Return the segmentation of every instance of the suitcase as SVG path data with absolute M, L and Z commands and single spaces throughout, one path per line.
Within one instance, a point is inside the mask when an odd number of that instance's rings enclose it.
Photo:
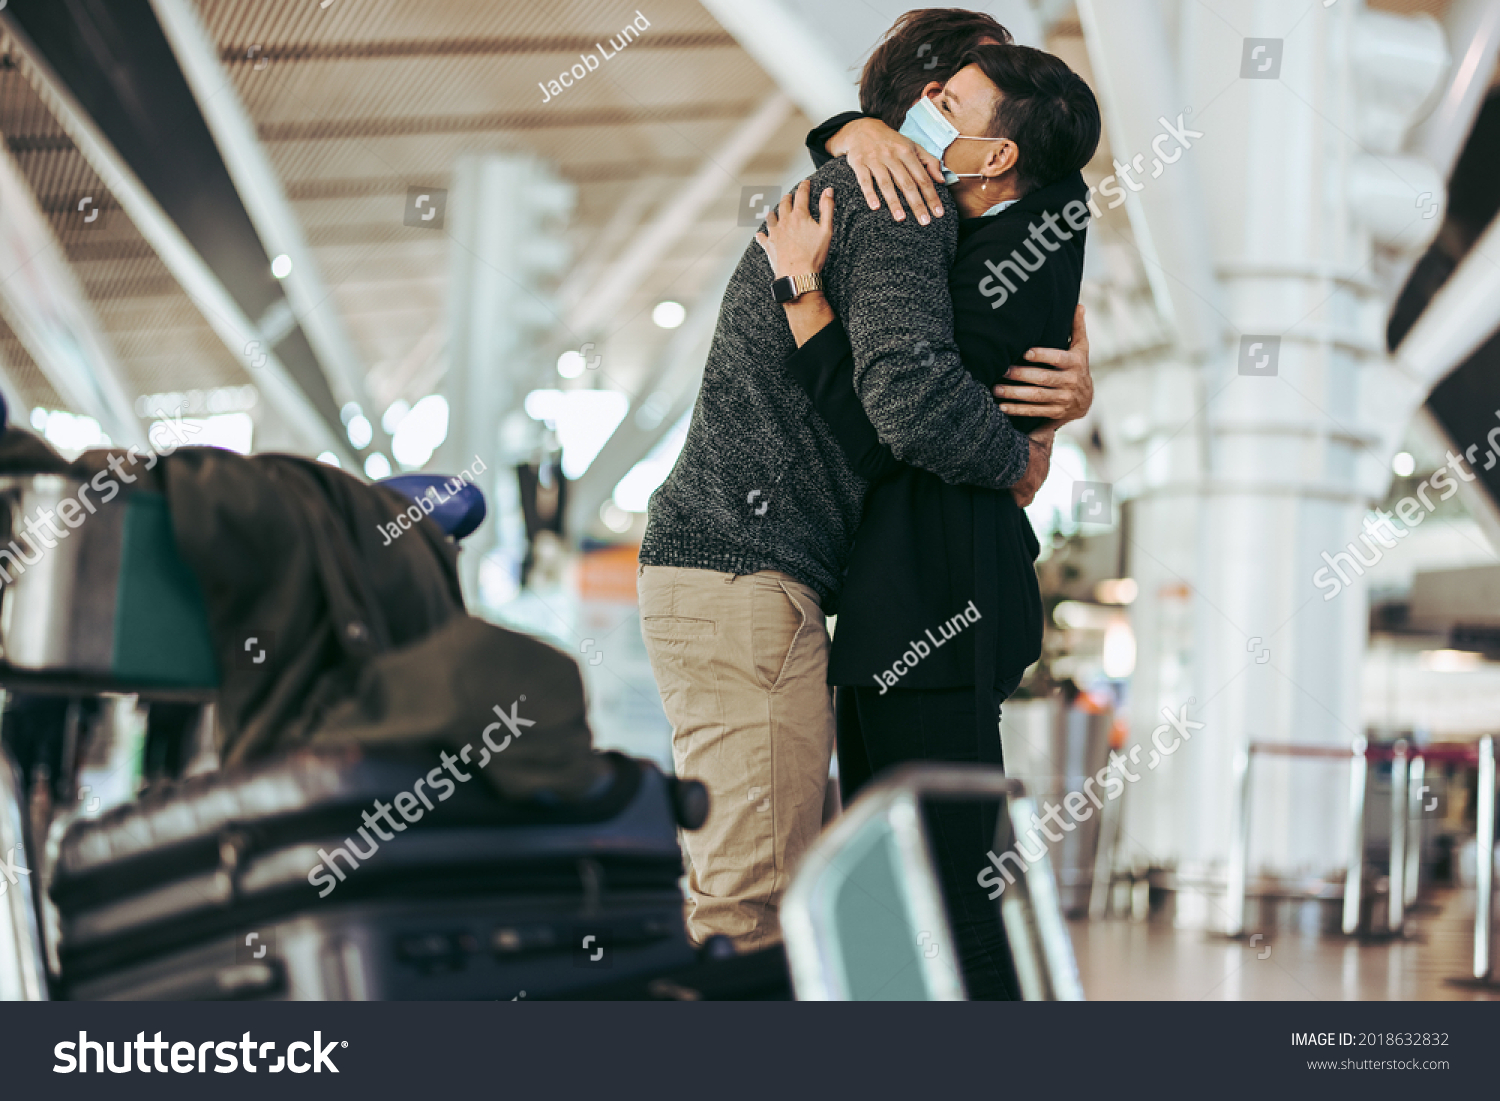
M 606 788 L 582 805 L 519 804 L 501 799 L 476 776 L 398 832 L 397 796 L 440 768 L 436 750 L 418 746 L 396 749 L 344 745 L 301 749 L 253 767 L 189 779 L 94 819 L 75 821 L 61 837 L 49 891 L 55 913 L 61 993 L 75 999 L 297 999 L 336 1000 L 568 998 L 593 987 L 691 966 L 698 956 L 685 937 L 677 829 L 700 826 L 708 809 L 703 786 L 671 779 L 646 762 L 608 753 L 613 773 Z

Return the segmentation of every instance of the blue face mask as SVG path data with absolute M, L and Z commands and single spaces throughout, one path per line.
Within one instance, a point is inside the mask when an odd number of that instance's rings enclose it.
M 943 114 L 930 98 L 923 96 L 908 112 L 899 132 L 939 160 L 944 182 L 950 186 L 962 178 L 979 178 L 983 173 L 954 173 L 943 162 L 943 152 L 956 140 L 1001 140 L 996 138 L 962 135 Z M 997 213 L 1010 203 L 998 203 L 985 212 L 986 216 Z

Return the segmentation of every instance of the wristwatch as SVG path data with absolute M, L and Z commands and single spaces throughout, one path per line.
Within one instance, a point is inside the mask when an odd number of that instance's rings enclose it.
M 773 297 L 778 304 L 794 300 L 804 294 L 815 290 L 822 291 L 824 286 L 820 272 L 800 275 L 783 277 L 773 280 L 772 285 Z

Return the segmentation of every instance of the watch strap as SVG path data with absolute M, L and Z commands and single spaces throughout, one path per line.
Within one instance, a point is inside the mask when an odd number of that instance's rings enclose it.
M 792 276 L 788 276 L 773 280 L 772 287 L 774 300 L 779 304 L 794 300 L 803 294 L 816 290 L 821 291 L 824 285 L 820 273 L 809 273 Z

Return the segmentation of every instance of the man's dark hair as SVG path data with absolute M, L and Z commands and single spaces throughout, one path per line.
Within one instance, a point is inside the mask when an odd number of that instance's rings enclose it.
M 1006 137 L 1018 145 L 1017 184 L 1023 194 L 1056 181 L 1079 170 L 1093 158 L 1101 135 L 1101 119 L 1097 100 L 1086 82 L 1055 56 L 1026 46 L 978 46 L 961 56 L 959 67 L 975 64 L 1000 93 L 986 136 Z
M 861 110 L 897 130 L 929 81 L 945 82 L 965 64 L 959 60 L 987 37 L 1005 45 L 1013 41 L 1011 34 L 989 14 L 954 8 L 912 10 L 900 16 L 865 64 L 859 83 Z

